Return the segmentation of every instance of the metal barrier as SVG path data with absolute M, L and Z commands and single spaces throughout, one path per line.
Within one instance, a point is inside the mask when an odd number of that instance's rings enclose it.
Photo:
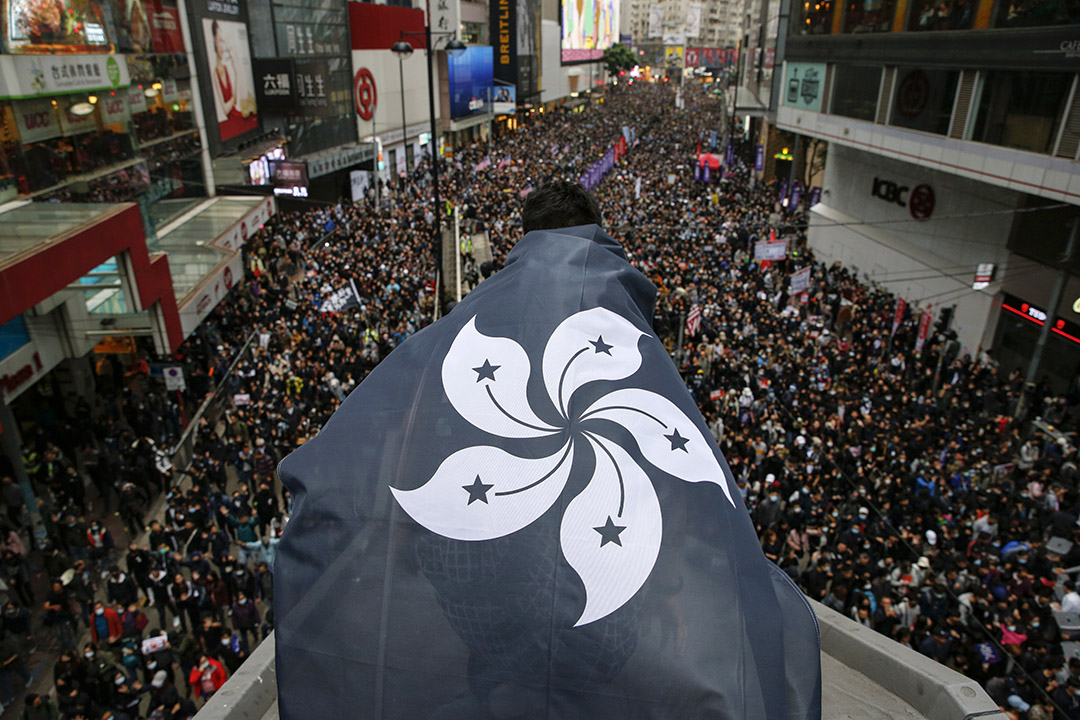
M 257 335 L 257 331 L 252 331 L 236 354 L 226 372 L 222 374 L 213 391 L 209 393 L 199 407 L 171 452 L 173 468 L 177 471 L 184 472 L 189 468 L 193 459 L 198 428 L 202 419 L 206 418 L 209 423 L 216 423 L 220 416 L 223 405 L 221 395 L 222 390 L 233 373 L 238 363 L 254 342 Z

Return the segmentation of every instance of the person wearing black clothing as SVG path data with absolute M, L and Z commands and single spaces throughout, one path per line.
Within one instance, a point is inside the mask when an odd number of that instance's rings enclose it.
M 114 565 L 110 569 L 110 575 L 106 584 L 108 601 L 125 607 L 139 601 L 138 588 L 134 579 L 129 575 L 120 571 L 119 567 Z

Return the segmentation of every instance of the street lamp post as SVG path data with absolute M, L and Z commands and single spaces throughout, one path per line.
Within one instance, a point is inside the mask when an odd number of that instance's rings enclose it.
M 397 41 L 392 49 L 396 54 L 401 52 L 395 48 L 401 45 L 407 46 L 411 52 L 411 46 L 404 38 L 410 35 L 423 35 L 425 39 L 425 52 L 427 65 L 430 132 L 429 146 L 431 155 L 435 221 L 434 236 L 436 263 L 435 277 L 436 311 L 438 308 L 438 294 L 440 290 L 443 260 L 443 246 L 441 228 L 442 205 L 439 186 L 438 137 L 435 116 L 432 41 L 432 36 L 447 37 L 451 38 L 447 44 L 446 49 L 449 54 L 456 57 L 465 51 L 466 47 L 456 36 L 456 31 L 431 31 L 430 0 L 426 0 L 425 31 L 401 31 L 402 40 Z
M 399 77 L 401 85 L 402 142 L 402 150 L 407 159 L 407 130 L 405 106 L 405 92 L 403 74 L 403 61 L 413 54 L 413 47 L 407 41 L 400 40 L 391 47 L 392 52 L 399 58 Z

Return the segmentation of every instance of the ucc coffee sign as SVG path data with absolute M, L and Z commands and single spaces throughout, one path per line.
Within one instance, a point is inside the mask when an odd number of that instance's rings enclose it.
M 51 102 L 46 99 L 37 99 L 33 100 L 17 100 L 12 102 L 12 108 L 21 141 L 25 143 L 44 140 L 59 136 L 61 132 L 58 115 Z
M 917 220 L 929 219 L 933 213 L 936 201 L 933 189 L 928 184 L 921 184 L 911 188 L 886 179 L 875 177 L 872 184 L 872 197 L 907 208 L 912 217 Z

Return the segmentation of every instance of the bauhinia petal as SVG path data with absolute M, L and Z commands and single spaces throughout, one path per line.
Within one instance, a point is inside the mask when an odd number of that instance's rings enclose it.
M 566 406 L 575 390 L 585 384 L 595 380 L 616 380 L 628 377 L 637 371 L 641 363 L 641 356 L 636 345 L 644 333 L 626 319 L 604 308 L 595 308 L 574 314 L 562 322 L 549 338 L 543 357 L 543 372 L 546 389 L 552 401 L 563 415 L 567 416 Z
M 659 552 L 662 534 L 662 517 L 658 498 L 648 476 L 617 444 L 588 435 L 596 456 L 596 466 L 593 478 L 582 492 L 569 504 L 562 521 L 560 538 L 564 557 L 581 578 L 586 590 L 586 605 L 575 627 L 596 621 L 620 608 L 635 595 L 649 577 Z
M 460 330 L 443 362 L 442 371 L 443 387 L 452 405 L 463 418 L 476 427 L 492 434 L 509 438 L 526 438 L 547 436 L 560 430 L 538 419 L 529 406 L 526 390 L 531 368 L 528 356 L 522 347 L 510 339 L 487 336 L 477 331 L 474 317 Z
M 653 392 L 635 388 L 616 390 L 599 399 L 582 414 L 580 420 L 605 419 L 618 423 L 633 435 L 645 459 L 663 471 L 689 482 L 710 482 L 719 485 L 731 504 L 735 506 L 728 481 L 714 452 L 714 443 L 704 437 L 695 424 L 671 401 Z
M 568 439 L 563 448 L 552 456 L 538 459 L 521 458 L 492 446 L 474 446 L 456 452 L 443 461 L 431 479 L 424 486 L 408 491 L 391 488 L 392 493 L 405 512 L 418 523 L 438 535 L 459 540 L 472 541 L 493 539 L 518 531 L 536 520 L 554 504 L 565 486 L 572 464 L 572 440 Z

